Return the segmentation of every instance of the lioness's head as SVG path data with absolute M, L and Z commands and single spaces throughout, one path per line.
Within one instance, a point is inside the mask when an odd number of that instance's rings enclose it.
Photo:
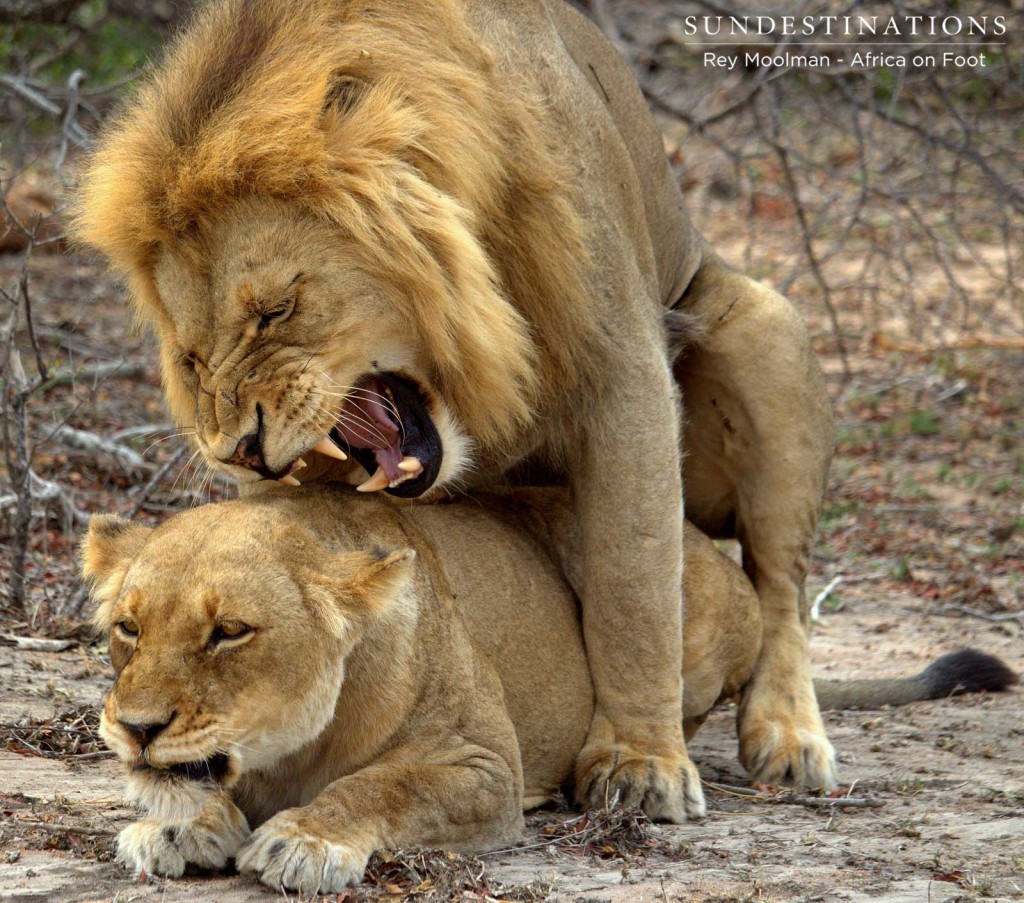
M 366 628 L 402 597 L 413 553 L 328 552 L 309 532 L 283 521 L 269 508 L 256 524 L 234 502 L 187 511 L 155 530 L 112 516 L 93 517 L 83 548 L 83 569 L 99 604 L 94 623 L 107 633 L 116 680 L 105 700 L 100 734 L 130 769 L 134 794 L 151 809 L 185 807 L 199 783 L 229 787 L 248 770 L 265 769 L 318 737 L 334 714 L 348 655 Z

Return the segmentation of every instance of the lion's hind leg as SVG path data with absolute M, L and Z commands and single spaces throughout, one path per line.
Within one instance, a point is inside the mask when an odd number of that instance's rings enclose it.
M 800 317 L 785 298 L 710 259 L 704 264 L 686 298 L 686 308 L 708 322 L 711 332 L 698 348 L 685 353 L 676 369 L 688 414 L 684 486 L 687 517 L 714 536 L 734 535 L 743 545 L 744 567 L 756 588 L 763 621 L 763 646 L 751 679 L 742 696 L 739 718 L 740 758 L 755 781 L 818 788 L 836 787 L 834 756 L 819 713 L 810 674 L 804 582 L 832 450 L 833 423 L 821 375 Z

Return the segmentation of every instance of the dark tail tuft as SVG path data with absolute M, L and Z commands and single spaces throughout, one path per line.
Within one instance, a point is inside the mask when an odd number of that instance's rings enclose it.
M 919 675 L 926 683 L 930 698 L 942 698 L 958 694 L 985 691 L 1004 691 L 1019 682 L 1019 676 L 997 657 L 977 650 L 968 648 L 945 654 L 938 658 Z

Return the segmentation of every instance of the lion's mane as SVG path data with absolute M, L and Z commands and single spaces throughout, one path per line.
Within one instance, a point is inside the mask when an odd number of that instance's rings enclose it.
M 453 0 L 228 0 L 207 7 L 107 130 L 84 172 L 73 225 L 78 238 L 102 251 L 126 277 L 138 312 L 159 330 L 170 325 L 153 280 L 153 261 L 161 244 L 178 250 L 187 237 L 201 242 L 227 202 L 251 195 L 282 199 L 328 221 L 354 240 L 371 271 L 396 285 L 407 302 L 409 320 L 431 357 L 440 389 L 478 441 L 493 446 L 514 441 L 548 387 L 586 378 L 584 358 L 593 326 L 585 277 L 586 244 L 571 194 L 573 176 L 544 117 L 543 102 L 514 72 L 500 71 Z

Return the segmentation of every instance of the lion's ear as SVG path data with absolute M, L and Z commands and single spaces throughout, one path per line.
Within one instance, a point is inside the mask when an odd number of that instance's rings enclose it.
M 325 115 L 330 114 L 335 116 L 342 117 L 352 112 L 359 104 L 370 87 L 370 82 L 349 72 L 339 71 L 333 74 L 330 80 L 323 104 L 323 111 Z
M 100 604 L 93 619 L 97 629 L 106 630 L 109 626 L 108 619 L 110 610 L 118 594 L 128 566 L 137 555 L 151 533 L 153 529 L 114 515 L 95 515 L 90 519 L 88 532 L 82 545 L 80 554 L 83 576 L 90 585 L 90 596 Z

